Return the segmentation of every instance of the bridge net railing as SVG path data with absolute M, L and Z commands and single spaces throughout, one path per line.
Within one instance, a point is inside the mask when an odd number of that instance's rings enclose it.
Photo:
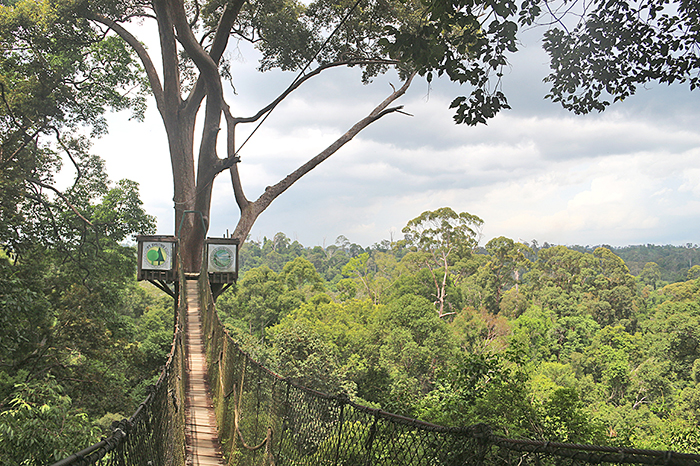
M 264 466 L 300 465 L 317 466 L 357 466 L 368 465 L 405 466 L 492 465 L 497 466 L 618 464 L 687 465 L 700 465 L 700 455 L 669 452 L 534 441 L 526 439 L 508 439 L 494 435 L 485 424 L 462 428 L 450 428 L 427 423 L 359 405 L 344 396 L 331 396 L 302 387 L 270 371 L 249 357 L 226 332 L 217 315 L 208 282 L 203 273 L 199 283 L 200 289 L 203 329 L 208 362 L 209 378 L 223 452 L 229 465 Z
M 187 306 L 184 292 L 185 286 L 180 286 L 172 346 L 166 363 L 156 384 L 149 389 L 149 394 L 130 418 L 112 424 L 112 434 L 101 441 L 56 463 L 51 466 L 85 466 L 89 465 L 118 466 L 184 466 L 186 462 L 185 437 L 185 392 L 187 371 L 185 352 L 184 329 Z M 180 283 L 184 284 L 184 276 L 180 270 Z

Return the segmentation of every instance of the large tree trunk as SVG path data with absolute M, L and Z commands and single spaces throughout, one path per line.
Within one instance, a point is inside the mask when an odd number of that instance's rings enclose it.
M 286 90 L 254 116 L 246 118 L 233 118 L 224 99 L 221 78 L 218 67 L 233 25 L 245 0 L 234 0 L 225 6 L 211 44 L 206 50 L 195 37 L 185 11 L 183 0 L 157 0 L 152 3 L 158 25 L 162 64 L 162 82 L 145 46 L 119 24 L 97 13 L 89 13 L 90 19 L 110 27 L 134 48 L 143 64 L 167 133 L 173 177 L 175 217 L 174 232 L 180 239 L 182 266 L 185 272 L 198 273 L 201 267 L 203 245 L 208 230 L 213 182 L 218 173 L 230 169 L 235 198 L 242 214 L 233 235 L 242 244 L 247 238 L 256 219 L 271 203 L 294 183 L 333 154 L 367 126 L 390 113 L 400 111 L 401 107 L 388 108 L 390 104 L 404 94 L 410 85 L 414 75 L 410 75 L 403 85 L 328 147 L 276 184 L 267 188 L 254 203 L 246 199 L 236 164 L 235 129 L 238 123 L 252 123 L 262 118 L 302 84 L 325 70 L 339 66 L 377 63 L 385 65 L 397 64 L 391 60 L 342 61 L 321 65 L 299 77 Z M 187 98 L 183 100 L 179 68 L 179 42 L 200 73 Z M 204 120 L 198 157 L 195 165 L 194 142 L 195 119 L 206 97 Z M 217 142 L 223 115 L 225 117 L 227 144 L 226 158 L 217 156 Z

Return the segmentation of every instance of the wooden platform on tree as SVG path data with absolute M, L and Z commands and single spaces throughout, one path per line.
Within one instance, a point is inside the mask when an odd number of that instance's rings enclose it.
M 196 281 L 187 279 L 186 284 L 187 308 L 187 320 L 186 343 L 188 377 L 186 407 L 186 434 L 187 464 L 194 466 L 219 466 L 225 464 L 221 451 L 217 430 L 215 414 L 210 396 L 206 366 L 206 358 L 202 336 L 200 312 L 200 304 Z

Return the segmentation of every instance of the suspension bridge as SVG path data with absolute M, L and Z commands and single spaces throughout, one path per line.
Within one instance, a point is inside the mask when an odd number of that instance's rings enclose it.
M 174 336 L 168 360 L 156 384 L 132 416 L 112 425 L 112 434 L 98 443 L 57 462 L 52 466 L 217 466 L 221 465 L 280 466 L 294 465 L 323 466 L 435 466 L 490 465 L 496 466 L 622 464 L 684 466 L 700 465 L 700 455 L 674 452 L 559 443 L 506 438 L 495 435 L 485 424 L 451 429 L 356 404 L 345 396 L 324 394 L 298 385 L 270 371 L 249 357 L 230 337 L 218 319 L 205 263 L 202 272 L 196 279 L 179 272 L 178 301 Z

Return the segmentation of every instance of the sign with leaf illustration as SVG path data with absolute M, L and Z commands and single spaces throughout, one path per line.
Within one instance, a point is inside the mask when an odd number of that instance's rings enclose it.
M 237 270 L 237 244 L 231 243 L 214 242 L 210 238 L 207 245 L 208 271 L 211 273 L 221 272 L 219 273 L 235 273 Z

